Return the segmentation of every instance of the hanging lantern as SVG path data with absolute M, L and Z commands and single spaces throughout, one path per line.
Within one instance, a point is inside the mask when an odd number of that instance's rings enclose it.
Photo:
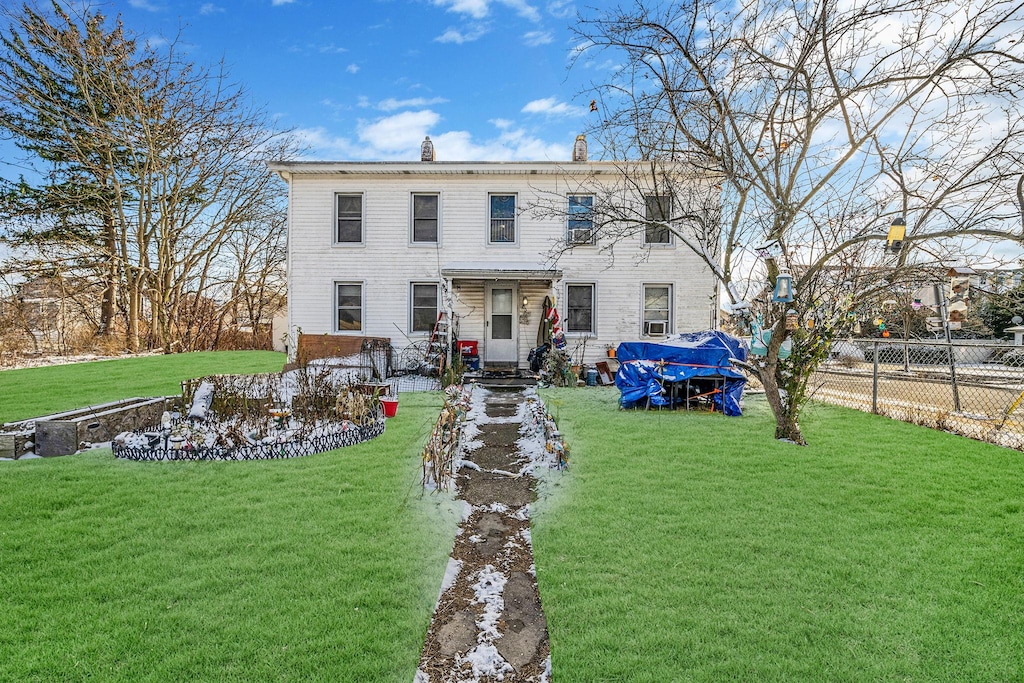
M 892 222 L 888 231 L 886 250 L 897 255 L 901 250 L 906 231 L 906 223 L 903 217 L 896 217 Z
M 772 303 L 786 303 L 794 301 L 792 281 L 792 277 L 787 271 L 783 270 L 777 276 L 772 298 Z
M 791 331 L 799 330 L 799 315 L 796 310 L 791 309 L 787 311 L 785 321 L 785 329 Z

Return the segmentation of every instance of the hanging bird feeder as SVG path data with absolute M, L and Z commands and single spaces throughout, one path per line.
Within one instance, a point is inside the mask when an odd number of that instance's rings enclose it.
M 906 232 L 906 222 L 903 217 L 896 217 L 892 222 L 888 231 L 886 250 L 891 253 L 897 254 L 901 251 Z
M 791 309 L 787 311 L 785 321 L 785 329 L 789 331 L 794 331 L 800 328 L 799 314 L 795 310 Z
M 787 271 L 783 270 L 777 276 L 772 297 L 772 303 L 787 303 L 794 301 L 792 277 Z

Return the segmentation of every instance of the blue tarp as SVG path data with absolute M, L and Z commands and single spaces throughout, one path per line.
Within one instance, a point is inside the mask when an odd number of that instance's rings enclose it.
M 716 379 L 722 391 L 711 395 L 714 407 L 729 416 L 741 416 L 740 401 L 746 380 L 743 374 L 730 364 L 729 359 L 747 360 L 747 342 L 718 331 L 709 330 L 701 332 L 672 335 L 659 342 L 623 342 L 617 347 L 616 356 L 620 364 L 615 381 L 621 393 L 620 405 L 625 408 L 649 404 L 656 406 L 668 405 L 669 399 L 665 390 L 665 383 L 704 379 L 709 385 Z

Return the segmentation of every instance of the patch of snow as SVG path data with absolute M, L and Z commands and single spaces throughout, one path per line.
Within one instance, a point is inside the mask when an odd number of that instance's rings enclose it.
M 205 420 L 213 400 L 214 386 L 211 382 L 203 381 L 195 391 L 193 401 L 188 414 L 189 419 Z
M 502 503 L 496 502 L 487 506 L 483 506 L 483 509 L 490 512 L 500 513 L 503 514 L 508 512 L 508 507 Z
M 532 537 L 530 528 L 525 528 L 520 531 L 520 534 L 527 544 L 532 546 Z
M 462 501 L 463 505 L 462 516 L 462 523 L 468 520 L 472 514 L 474 509 L 472 505 L 466 501 Z
M 429 675 L 421 670 L 417 670 L 416 674 L 414 678 L 413 683 L 430 683 L 430 679 Z
M 549 654 L 545 659 L 544 664 L 544 668 L 538 683 L 550 683 L 552 673 L 551 658 Z
M 530 509 L 528 504 L 519 509 L 511 515 L 515 519 L 522 521 L 527 521 L 529 518 Z
M 476 624 L 480 631 L 478 635 L 478 642 L 483 643 L 495 640 L 500 636 L 498 625 L 504 608 L 503 591 L 508 578 L 492 565 L 488 564 L 476 573 L 476 582 L 472 586 L 475 596 L 475 602 L 484 605 L 483 613 Z
M 448 562 L 442 582 L 438 598 L 439 603 L 440 597 L 454 585 L 463 567 L 463 561 L 453 558 L 449 558 Z
M 469 469 L 477 471 L 481 471 L 480 466 L 473 462 L 468 460 L 463 460 L 461 459 L 456 461 L 456 470 L 463 468 Z
M 474 544 L 484 542 L 485 538 L 477 534 L 469 536 L 468 541 Z
M 501 475 L 513 478 L 517 478 L 523 473 L 514 473 L 499 469 L 491 469 L 488 473 L 499 475 Z
M 459 658 L 460 665 L 469 662 L 471 666 L 474 677 L 477 681 L 482 677 L 490 677 L 500 681 L 504 679 L 504 674 L 514 672 L 513 667 L 505 661 L 492 643 L 481 643 L 464 656 Z

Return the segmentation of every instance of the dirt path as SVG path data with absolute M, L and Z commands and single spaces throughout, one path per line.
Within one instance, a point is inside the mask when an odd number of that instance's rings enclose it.
M 493 391 L 478 386 L 474 391 L 474 407 L 469 416 L 478 430 L 470 460 L 460 467 L 456 480 L 458 497 L 466 502 L 468 513 L 458 532 L 439 601 L 427 635 L 415 683 L 457 683 L 474 681 L 550 682 L 550 656 L 548 634 L 536 581 L 529 521 L 529 505 L 535 498 L 535 479 L 530 475 L 529 456 L 522 453 L 517 445 L 526 408 L 525 391 Z

